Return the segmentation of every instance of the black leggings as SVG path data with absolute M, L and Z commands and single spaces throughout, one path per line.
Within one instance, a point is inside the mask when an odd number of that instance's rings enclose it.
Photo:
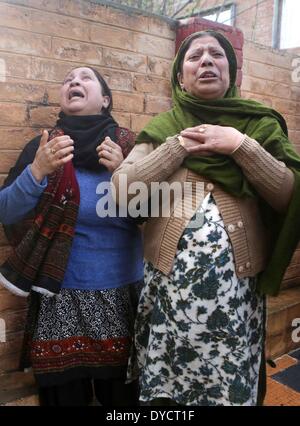
M 109 380 L 105 380 L 97 379 L 93 380 L 89 379 L 79 379 L 62 385 L 39 388 L 39 397 L 41 406 L 88 406 L 93 402 L 94 396 L 101 405 L 106 407 L 119 406 L 138 406 L 138 385 L 136 381 L 125 385 L 124 381 L 115 379 Z

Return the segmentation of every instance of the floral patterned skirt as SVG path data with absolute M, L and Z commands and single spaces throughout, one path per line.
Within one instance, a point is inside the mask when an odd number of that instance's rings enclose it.
M 236 277 L 232 247 L 219 212 L 211 194 L 205 200 L 203 225 L 198 228 L 186 228 L 179 243 L 172 273 L 168 276 L 153 268 L 152 264 L 145 262 L 145 283 L 141 295 L 136 322 L 135 351 L 132 356 L 128 376 L 129 380 L 133 379 L 138 372 L 140 376 L 141 401 L 149 401 L 159 398 L 168 398 L 182 405 L 214 406 L 219 405 L 256 405 L 259 371 L 261 360 L 263 340 L 263 299 L 255 293 L 256 277 L 240 279 Z

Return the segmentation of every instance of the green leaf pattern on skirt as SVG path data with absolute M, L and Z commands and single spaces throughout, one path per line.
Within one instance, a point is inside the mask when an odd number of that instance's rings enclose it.
M 172 273 L 168 276 L 155 269 L 149 262 L 145 262 L 145 285 L 142 291 L 137 315 L 135 345 L 128 372 L 129 380 L 140 373 L 141 401 L 150 401 L 156 398 L 169 398 L 181 405 L 215 406 L 220 405 L 256 405 L 258 377 L 262 349 L 263 317 L 263 300 L 255 292 L 256 278 L 239 279 L 235 272 L 232 247 L 218 209 L 211 194 L 204 201 L 201 208 L 204 213 L 204 221 L 202 226 L 196 229 L 186 228 L 179 242 Z

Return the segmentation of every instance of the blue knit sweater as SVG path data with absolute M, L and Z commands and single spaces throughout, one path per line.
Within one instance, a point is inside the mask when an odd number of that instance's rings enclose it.
M 0 191 L 0 222 L 7 225 L 15 223 L 19 221 L 31 210 L 35 207 L 39 200 L 39 198 L 47 186 L 47 180 L 45 177 L 39 185 L 31 173 L 30 164 L 24 170 L 11 185 L 5 188 Z
M 107 171 L 98 173 L 77 169 L 76 174 L 80 190 L 80 204 L 73 242 L 62 286 L 64 288 L 90 290 L 115 288 L 141 280 L 143 276 L 142 249 L 142 242 L 139 229 L 130 218 L 108 217 L 101 218 L 97 215 L 96 206 L 102 195 L 97 195 L 96 190 L 99 183 L 110 181 L 111 173 Z M 24 215 L 34 208 L 47 184 L 46 178 L 39 185 L 32 176 L 29 165 L 12 185 L 0 191 L 0 221 L 5 224 L 10 224 L 21 220 Z M 110 199 L 109 192 L 105 199 Z

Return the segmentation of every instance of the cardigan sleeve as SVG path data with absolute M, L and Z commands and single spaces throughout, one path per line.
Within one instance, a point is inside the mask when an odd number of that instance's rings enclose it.
M 245 176 L 265 201 L 278 212 L 284 212 L 287 208 L 293 191 L 294 181 L 294 176 L 291 170 L 282 162 L 277 160 L 269 153 L 256 141 L 246 135 L 242 143 L 236 151 L 231 156 L 241 168 Z
M 114 172 L 112 178 L 112 182 L 115 188 L 116 202 L 120 204 L 121 203 L 121 199 L 120 195 L 121 191 L 126 190 L 128 195 L 128 201 L 136 195 L 128 193 L 129 185 L 135 182 L 142 182 L 146 184 L 149 192 L 151 182 L 161 182 L 167 180 L 181 165 L 187 154 L 185 148 L 180 145 L 175 137 L 168 137 L 165 142 L 154 150 L 154 144 L 150 143 L 142 143 L 135 146 L 128 156 Z M 123 178 L 126 177 L 125 187 L 123 187 Z

